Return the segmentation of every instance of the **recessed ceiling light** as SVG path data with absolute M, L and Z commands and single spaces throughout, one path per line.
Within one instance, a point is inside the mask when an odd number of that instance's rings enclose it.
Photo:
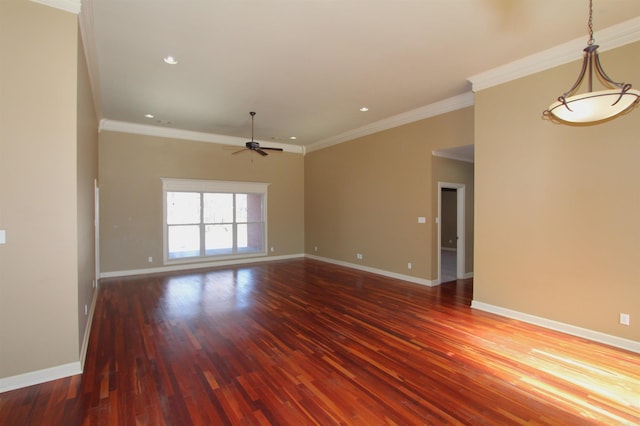
M 295 140 L 298 138 L 295 136 L 291 136 L 290 138 L 291 140 Z
M 179 62 L 172 56 L 167 56 L 163 59 L 164 61 L 164 62 L 168 64 L 173 65 L 177 64 Z
M 152 114 L 145 114 L 145 118 L 149 118 L 150 119 L 154 118 L 154 115 Z
M 365 112 L 369 110 L 367 107 L 361 107 L 360 110 L 361 112 Z

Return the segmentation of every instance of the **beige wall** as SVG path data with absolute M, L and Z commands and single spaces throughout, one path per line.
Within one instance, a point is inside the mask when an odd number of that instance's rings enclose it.
M 162 213 L 163 209 L 161 178 L 180 178 L 262 182 L 270 183 L 268 191 L 268 244 L 275 249 L 270 255 L 277 256 L 302 254 L 304 250 L 304 156 L 297 154 L 284 152 L 262 157 L 252 152 L 248 152 L 232 155 L 238 148 L 209 143 L 181 140 L 108 131 L 101 131 L 99 139 L 100 221 L 101 236 L 100 247 L 102 273 L 131 271 L 162 266 L 163 251 Z M 147 260 L 151 255 L 153 262 Z
M 78 221 L 77 225 L 78 233 L 78 334 L 79 344 L 82 345 L 89 331 L 87 328 L 89 316 L 85 314 L 85 305 L 90 310 L 95 291 L 94 287 L 95 269 L 95 232 L 94 223 L 95 213 L 94 190 L 94 181 L 98 176 L 98 127 L 84 49 L 81 38 L 78 36 L 78 58 L 77 65 L 78 69 L 77 126 L 77 195 Z
M 4 56 L 0 71 L 0 229 L 6 229 L 7 244 L 0 245 L 0 378 L 79 361 L 78 328 L 78 224 L 76 171 L 77 33 L 77 16 L 32 2 L 17 0 L 2 0 L 0 4 L 0 50 Z
M 434 219 L 437 209 L 437 183 L 432 176 L 433 150 L 473 143 L 473 107 L 459 110 L 399 127 L 313 152 L 305 156 L 305 249 L 308 254 L 429 280 L 437 279 L 436 248 L 437 230 Z M 427 217 L 427 224 L 417 223 L 420 216 Z M 356 258 L 356 253 L 363 253 L 363 261 Z M 410 271 L 406 266 L 409 262 L 414 266 Z
M 444 248 L 456 249 L 457 243 L 457 195 L 455 190 L 441 190 L 441 247 Z
M 640 258 L 640 174 L 639 111 L 601 125 L 585 127 L 555 125 L 541 119 L 541 112 L 574 82 L 581 65 L 573 63 L 476 93 L 476 250 L 474 300 L 640 342 L 640 288 L 637 269 Z M 640 42 L 600 54 L 603 66 L 611 77 L 640 85 Z M 622 326 L 618 322 L 620 312 L 631 314 L 631 326 Z

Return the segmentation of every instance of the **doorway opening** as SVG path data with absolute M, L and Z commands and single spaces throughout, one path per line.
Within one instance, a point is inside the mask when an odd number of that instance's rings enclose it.
M 438 233 L 437 242 L 438 264 L 438 284 L 464 278 L 465 272 L 465 184 L 438 182 Z

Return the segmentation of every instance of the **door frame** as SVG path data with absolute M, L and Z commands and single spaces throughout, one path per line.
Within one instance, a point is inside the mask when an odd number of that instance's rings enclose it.
M 442 283 L 441 266 L 441 231 L 442 197 L 442 189 L 455 189 L 457 197 L 456 204 L 457 235 L 456 252 L 456 279 L 465 279 L 465 258 L 466 236 L 466 229 L 465 225 L 466 219 L 466 210 L 465 201 L 466 185 L 457 183 L 444 182 L 438 181 L 438 215 L 436 220 L 437 226 L 437 256 L 438 284 Z
M 94 179 L 94 257 L 95 255 L 94 261 L 95 270 L 94 272 L 95 286 L 97 289 L 100 276 L 100 219 L 99 215 L 100 207 L 99 188 L 97 179 Z

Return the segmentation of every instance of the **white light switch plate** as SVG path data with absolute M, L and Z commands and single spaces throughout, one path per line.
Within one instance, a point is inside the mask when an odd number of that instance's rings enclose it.
M 4 230 L 0 230 L 0 244 L 6 244 L 6 231 Z
M 630 325 L 630 315 L 626 313 L 620 313 L 620 321 L 619 319 L 620 324 L 625 325 Z

